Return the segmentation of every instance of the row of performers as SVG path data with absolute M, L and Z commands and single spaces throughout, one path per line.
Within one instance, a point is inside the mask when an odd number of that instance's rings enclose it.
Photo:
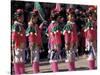
M 24 21 L 23 15 L 23 11 L 22 9 L 18 9 L 17 11 L 16 9 L 16 15 L 15 13 L 16 20 L 13 25 L 12 28 L 12 47 L 13 61 L 14 59 L 13 65 L 14 63 L 14 68 L 15 74 L 23 74 L 25 72 L 25 68 L 24 59 L 25 55 L 24 51 L 26 46 L 26 37 L 28 37 L 29 45 L 29 47 L 31 51 L 31 61 L 33 73 L 38 73 L 39 71 L 39 52 L 42 45 L 42 37 L 41 32 L 42 34 L 42 28 L 45 23 L 46 23 L 45 21 L 39 25 L 38 26 L 37 22 L 39 15 L 38 11 L 35 8 L 31 13 L 30 21 L 29 21 L 27 30 L 24 29 L 23 24 L 23 19 Z M 61 36 L 62 35 L 64 35 L 65 46 L 66 54 L 66 58 L 65 62 L 67 63 L 68 69 L 69 70 L 75 70 L 75 51 L 77 50 L 78 42 L 78 38 L 76 29 L 76 25 L 74 21 L 74 16 L 71 14 L 69 14 L 67 22 L 62 31 L 59 25 L 60 15 L 59 17 L 59 12 L 58 12 L 54 10 L 52 12 L 52 20 L 49 26 L 48 25 L 47 33 L 46 33 L 48 37 L 49 41 L 48 40 L 49 45 L 50 61 L 49 61 L 51 65 L 51 70 L 54 72 L 58 71 L 58 62 L 60 58 L 61 60 L 60 52 L 62 43 Z M 89 69 L 93 69 L 95 68 L 95 64 L 96 48 L 96 30 L 94 22 L 92 19 L 92 17 L 89 17 L 84 30 L 86 46 L 86 50 L 90 51 L 89 52 L 88 57 L 88 65 Z

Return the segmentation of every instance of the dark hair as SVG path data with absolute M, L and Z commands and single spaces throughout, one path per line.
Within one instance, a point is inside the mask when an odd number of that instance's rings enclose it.
M 60 17 L 60 14 L 58 13 L 52 13 L 50 17 L 52 21 L 53 20 L 57 20 L 58 17 Z

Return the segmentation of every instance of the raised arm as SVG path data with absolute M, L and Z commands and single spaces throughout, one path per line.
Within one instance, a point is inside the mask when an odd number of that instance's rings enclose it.
M 48 24 L 47 23 L 47 21 L 43 21 L 40 25 L 39 28 L 42 29 L 44 25 Z

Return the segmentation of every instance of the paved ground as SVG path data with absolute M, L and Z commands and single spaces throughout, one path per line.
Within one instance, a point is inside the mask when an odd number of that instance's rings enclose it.
M 79 57 L 79 58 L 76 62 L 76 71 L 79 70 L 77 71 L 82 70 L 88 70 L 87 65 L 87 63 L 86 56 L 83 56 Z M 52 72 L 50 69 L 50 65 L 48 61 L 46 60 L 42 61 L 40 63 L 40 71 L 41 73 Z M 64 60 L 63 60 L 59 62 L 59 72 L 68 71 L 67 69 L 66 62 L 65 64 Z M 32 65 L 30 64 L 26 64 L 25 73 L 29 74 L 32 73 Z M 96 65 L 97 65 L 97 64 L 96 63 Z

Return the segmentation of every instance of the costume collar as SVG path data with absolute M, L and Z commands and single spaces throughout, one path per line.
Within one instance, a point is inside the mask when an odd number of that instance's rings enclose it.
M 75 22 L 67 21 L 67 24 L 75 24 Z
M 19 25 L 23 25 L 23 24 L 17 21 L 14 21 L 15 26 L 16 24 Z

